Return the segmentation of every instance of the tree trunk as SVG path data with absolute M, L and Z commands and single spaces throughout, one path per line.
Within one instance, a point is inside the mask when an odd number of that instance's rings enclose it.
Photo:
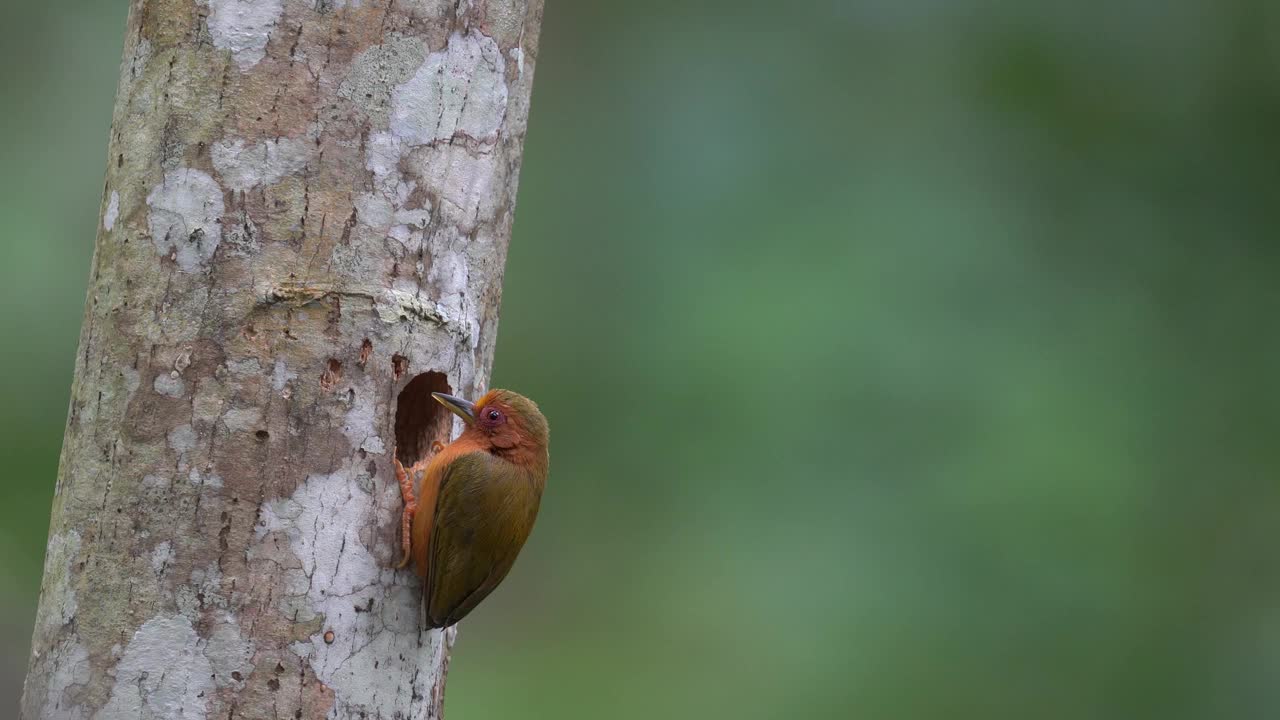
M 537 0 L 133 0 L 122 64 L 101 219 L 53 508 L 41 597 L 22 707 L 26 718 L 439 718 L 452 632 L 422 631 L 420 582 L 409 572 L 394 570 L 401 502 L 391 465 L 394 451 L 408 464 L 448 438 L 454 421 L 428 397 L 433 389 L 474 396 L 488 383 L 542 8 Z

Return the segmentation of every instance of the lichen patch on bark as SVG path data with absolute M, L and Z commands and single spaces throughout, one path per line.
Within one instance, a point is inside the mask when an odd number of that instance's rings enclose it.
M 352 389 L 350 396 L 350 407 L 345 416 L 342 431 L 354 448 L 378 455 L 385 453 L 387 449 L 377 427 L 381 419 L 377 414 L 377 407 L 372 399 L 377 391 L 371 382 L 366 380 L 359 391 Z
M 200 0 L 209 10 L 208 27 L 214 43 L 219 48 L 230 51 L 235 62 L 242 71 L 251 68 L 265 57 L 265 51 L 272 31 L 276 26 L 283 11 L 283 0 Z
M 217 623 L 210 634 L 204 651 L 213 672 L 215 682 L 219 687 L 243 688 L 245 678 L 252 674 L 255 668 L 253 661 L 255 647 L 253 642 L 244 638 L 239 625 L 233 616 L 228 615 L 224 621 Z
M 148 222 L 151 238 L 159 254 L 172 257 L 184 272 L 195 272 L 209 262 L 221 241 L 221 218 L 224 212 L 222 190 L 209 174 L 189 167 L 166 172 L 163 182 L 156 186 L 146 198 L 149 207 Z
M 107 207 L 103 215 L 103 229 L 109 232 L 113 230 L 116 221 L 119 215 L 119 206 L 120 200 L 118 192 L 112 190 Z
M 386 493 L 374 491 L 359 463 L 349 462 L 334 473 L 309 476 L 292 496 L 266 504 L 256 534 L 259 544 L 266 547 L 284 537 L 301 567 L 291 583 L 293 593 L 281 599 L 280 613 L 297 612 L 301 601 L 310 617 L 324 618 L 324 626 L 292 645 L 293 651 L 313 668 L 318 679 L 333 689 L 340 717 L 364 712 L 376 717 L 410 716 L 416 698 L 428 697 L 432 673 L 443 661 L 441 632 L 420 629 L 419 586 L 405 573 L 394 572 L 373 555 L 361 530 Z
M 84 720 L 86 713 L 85 709 L 74 696 L 76 689 L 81 688 L 88 682 L 91 676 L 91 668 L 88 650 L 83 644 L 67 640 L 53 650 L 54 670 L 51 677 L 43 678 L 47 683 L 44 698 L 45 717 L 49 720 Z
M 48 542 L 45 557 L 45 583 L 41 590 L 42 603 L 47 605 L 46 612 L 42 612 L 40 619 L 44 624 L 44 628 L 37 628 L 37 634 L 53 635 L 64 625 L 71 622 L 76 616 L 78 603 L 73 581 L 72 565 L 79 560 L 81 548 L 81 534 L 74 529 L 51 536 Z
M 162 395 L 172 398 L 182 398 L 186 393 L 186 389 L 185 384 L 180 375 L 175 371 L 171 373 L 159 373 L 153 382 L 153 387 L 156 392 Z
M 254 187 L 274 185 L 282 179 L 303 169 L 311 159 L 315 148 L 314 139 L 300 138 L 269 139 L 261 143 L 247 144 L 241 139 L 219 141 L 213 145 L 212 161 L 224 183 L 233 190 L 247 190 Z
M 204 653 L 206 641 L 199 637 L 189 620 L 179 615 L 159 615 L 147 621 L 134 633 L 115 668 L 115 681 L 108 703 L 93 716 L 93 720 L 135 720 L 146 717 L 165 718 L 176 720 L 205 720 L 213 686 L 213 668 Z
M 362 108 L 372 126 L 377 127 L 386 127 L 391 113 L 391 98 L 393 90 L 413 76 L 423 62 L 429 49 L 423 39 L 392 32 L 384 41 L 359 54 L 354 58 L 350 69 L 338 88 L 338 94 Z
M 401 145 L 411 147 L 458 138 L 478 142 L 494 142 L 506 110 L 508 93 L 500 50 L 492 38 L 476 33 L 460 34 L 454 33 L 444 50 L 430 54 L 414 75 L 394 90 L 389 132 Z

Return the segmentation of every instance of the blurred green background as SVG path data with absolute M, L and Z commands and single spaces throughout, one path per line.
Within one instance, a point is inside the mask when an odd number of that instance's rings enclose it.
M 554 425 L 553 480 L 532 542 L 506 584 L 463 625 L 449 679 L 448 718 L 1280 718 L 1280 152 L 1280 5 L 1270 0 L 1055 2 L 979 0 L 818 0 L 807 3 L 548 0 L 493 381 L 539 399 Z M 16 699 L 24 670 L 100 195 L 126 7 L 125 0 L 66 0 L 54 3 L 3 2 L 0 135 L 0 398 L 0 696 Z

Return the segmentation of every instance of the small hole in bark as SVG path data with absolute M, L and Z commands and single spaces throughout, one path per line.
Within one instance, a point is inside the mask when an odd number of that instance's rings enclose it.
M 332 390 L 341 380 L 342 376 L 342 363 L 338 360 L 334 358 L 329 358 L 325 371 L 321 375 L 320 382 L 321 388 L 326 391 Z
M 259 430 L 255 432 L 255 437 L 260 441 L 266 441 L 269 437 L 269 431 L 265 430 Z
M 398 380 L 405 375 L 409 366 L 408 358 L 399 354 L 395 354 L 392 358 L 393 370 L 394 379 Z
M 237 671 L 233 671 L 231 674 L 233 679 L 238 682 L 243 680 L 243 677 L 241 673 Z
M 335 637 L 333 630 L 329 630 L 324 633 L 323 637 L 325 644 L 333 644 Z
M 398 395 L 395 422 L 396 455 L 407 468 L 430 454 L 433 441 L 447 442 L 452 428 L 452 414 L 432 397 L 431 392 L 453 393 L 443 373 L 431 371 L 415 376 Z
M 362 343 L 357 364 L 363 370 L 367 364 L 373 352 L 373 346 L 371 342 L 368 338 L 365 338 Z

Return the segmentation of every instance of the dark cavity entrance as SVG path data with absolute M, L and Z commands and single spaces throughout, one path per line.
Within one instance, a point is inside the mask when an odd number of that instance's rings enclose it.
M 432 442 L 448 443 L 452 427 L 452 414 L 431 396 L 431 392 L 453 393 L 443 373 L 431 371 L 415 376 L 398 395 L 395 423 L 396 455 L 404 466 L 408 467 L 431 454 Z

